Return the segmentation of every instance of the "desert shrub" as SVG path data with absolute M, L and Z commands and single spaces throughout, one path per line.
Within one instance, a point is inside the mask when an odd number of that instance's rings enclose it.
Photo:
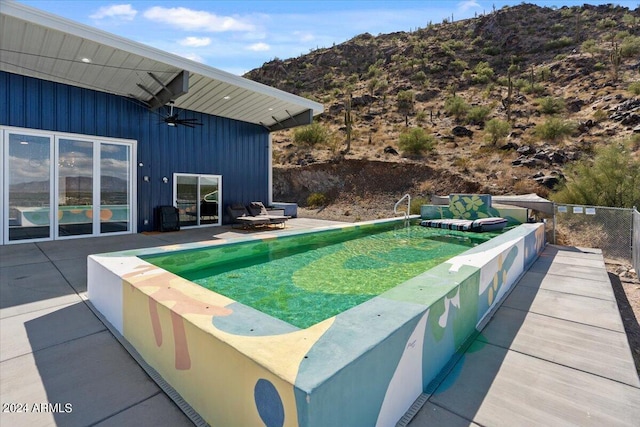
M 416 156 L 422 155 L 425 152 L 433 150 L 435 142 L 435 138 L 431 134 L 427 134 L 425 130 L 421 128 L 413 128 L 400 134 L 399 139 L 399 147 L 405 155 Z
M 425 122 L 427 118 L 427 114 L 426 111 L 422 110 L 418 112 L 417 112 L 415 116 L 416 121 L 419 122 Z
M 568 167 L 565 172 L 566 179 L 561 185 L 559 189 L 552 197 L 554 201 L 562 203 L 629 208 L 640 205 L 640 161 L 634 159 L 629 152 L 630 147 L 628 143 L 619 144 L 615 143 L 596 151 L 596 155 L 593 160 L 584 159 Z
M 481 52 L 485 55 L 494 56 L 498 55 L 501 53 L 501 49 L 499 47 L 493 46 L 486 46 L 488 47 L 484 47 Z
M 470 108 L 466 116 L 468 124 L 480 124 L 484 123 L 491 110 L 489 107 L 483 106 L 476 106 Z
M 556 23 L 550 27 L 550 31 L 553 33 L 559 33 L 563 31 L 564 31 L 564 25 L 561 23 Z
M 464 70 L 467 68 L 468 68 L 468 63 L 465 61 L 461 59 L 455 59 L 455 60 L 451 62 L 451 66 L 453 69 Z
M 470 167 L 471 163 L 471 160 L 467 157 L 457 157 L 457 156 L 452 160 L 452 165 L 456 167 L 461 169 L 466 170 Z
M 495 118 L 488 121 L 485 126 L 486 136 L 487 141 L 493 143 L 491 144 L 496 145 L 499 140 L 507 136 L 510 132 L 511 128 L 510 124 L 506 121 Z
M 538 70 L 537 74 L 539 81 L 548 81 L 551 76 L 551 71 L 549 67 L 542 67 Z
M 640 81 L 635 81 L 637 82 L 634 82 L 629 85 L 628 89 L 632 94 L 636 95 L 640 95 Z
M 620 46 L 620 53 L 622 57 L 627 58 L 637 57 L 640 53 L 640 37 L 636 36 L 627 36 L 622 42 Z
M 542 94 L 546 92 L 546 89 L 544 85 L 534 82 L 532 85 L 529 81 L 520 89 L 526 94 L 538 94 L 538 95 Z
M 447 114 L 456 118 L 457 121 L 465 117 L 469 109 L 469 106 L 463 98 L 458 96 L 451 96 L 445 100 L 444 109 Z
M 327 199 L 327 198 L 324 194 L 315 192 L 310 194 L 307 198 L 306 203 L 307 201 L 307 206 L 312 207 L 318 207 L 326 205 Z
M 551 117 L 543 123 L 536 125 L 534 132 L 537 137 L 543 140 L 554 142 L 563 140 L 574 132 L 576 127 L 573 123 L 555 117 Z
M 397 107 L 399 112 L 405 116 L 405 124 L 408 125 L 408 115 L 413 111 L 415 100 L 415 95 L 413 91 L 409 90 L 405 90 L 399 92 L 397 96 Z
M 593 114 L 593 120 L 596 122 L 601 122 L 607 119 L 609 115 L 607 112 L 602 109 L 597 109 Z
M 431 204 L 430 200 L 424 197 L 416 197 L 411 199 L 410 210 L 410 214 L 419 215 L 421 210 L 421 206 L 424 205 Z
M 377 77 L 381 74 L 382 71 L 381 70 L 377 65 L 378 64 L 372 64 L 368 67 L 367 76 L 369 79 Z
M 597 43 L 594 39 L 589 39 L 585 41 L 584 41 L 581 46 L 581 51 L 587 53 L 589 53 L 592 57 L 600 53 L 600 49 Z
M 411 78 L 412 81 L 420 83 L 424 83 L 427 79 L 427 76 L 424 71 L 421 70 L 414 74 Z
M 294 131 L 294 142 L 297 144 L 305 144 L 310 146 L 314 146 L 326 143 L 329 139 L 329 133 L 327 129 L 322 125 L 318 123 L 313 123 L 309 125 L 299 128 Z
M 609 17 L 608 17 L 598 21 L 596 25 L 598 29 L 602 29 L 613 28 L 617 26 L 617 22 L 613 19 Z
M 473 72 L 472 83 L 477 84 L 485 84 L 494 79 L 494 71 L 487 62 L 481 61 L 474 68 Z
M 539 111 L 543 114 L 547 114 L 551 115 L 561 113 L 565 108 L 565 101 L 561 98 L 550 97 L 546 97 L 538 100 L 539 106 Z
M 569 46 L 573 44 L 573 39 L 569 37 L 565 36 L 555 39 L 553 39 L 545 44 L 545 50 L 553 50 Z

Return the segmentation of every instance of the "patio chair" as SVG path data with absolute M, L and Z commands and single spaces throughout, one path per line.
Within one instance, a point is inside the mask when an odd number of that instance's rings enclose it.
M 262 226 L 266 226 L 271 224 L 270 218 L 261 218 L 250 215 L 245 206 L 241 204 L 233 204 L 227 206 L 227 211 L 229 215 L 232 219 L 235 224 L 239 224 L 245 229 L 254 228 Z
M 286 222 L 289 218 L 288 216 L 280 215 L 276 215 L 270 214 L 262 202 L 259 201 L 255 201 L 250 203 L 247 207 L 250 214 L 257 218 L 268 218 L 271 224 L 280 224 L 284 227 Z

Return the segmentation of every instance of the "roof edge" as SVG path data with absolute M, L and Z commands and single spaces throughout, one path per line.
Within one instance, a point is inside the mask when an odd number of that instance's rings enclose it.
M 321 114 L 324 110 L 324 106 L 319 103 L 243 77 L 155 48 L 117 35 L 22 4 L 12 0 L 0 0 L 0 13 L 89 40 L 123 50 L 197 74 L 214 79 L 268 96 L 280 99 L 286 102 L 298 104 L 312 111 L 314 116 Z

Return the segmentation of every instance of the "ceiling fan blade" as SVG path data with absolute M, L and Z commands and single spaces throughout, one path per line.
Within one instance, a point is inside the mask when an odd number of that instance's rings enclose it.
M 191 120 L 185 119 L 181 119 L 183 120 L 177 120 L 176 123 L 183 125 L 197 125 L 201 126 L 202 124 L 195 119 Z

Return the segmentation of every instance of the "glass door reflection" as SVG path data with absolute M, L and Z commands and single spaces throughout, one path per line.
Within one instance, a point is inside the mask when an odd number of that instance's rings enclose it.
M 179 220 L 181 226 L 192 226 L 198 224 L 198 176 L 190 175 L 176 175 L 175 180 L 175 202 L 179 212 Z
M 219 181 L 218 177 L 206 176 L 201 176 L 199 185 L 200 195 L 200 210 L 199 214 L 200 224 L 217 224 L 219 221 Z
M 130 230 L 130 197 L 131 179 L 130 175 L 131 165 L 131 147 L 127 145 L 117 144 L 101 143 L 100 152 L 100 233 L 124 232 Z
M 87 141 L 67 139 L 58 139 L 58 210 L 57 214 L 58 226 L 58 237 L 93 234 L 93 171 L 94 167 L 93 142 Z
M 39 136 L 10 133 L 8 140 L 7 176 L 6 185 L 8 189 L 8 202 L 5 214 L 8 219 L 8 232 L 6 237 L 10 241 L 29 239 L 46 239 L 51 238 L 51 223 L 52 219 L 51 210 L 52 197 L 51 190 L 51 138 L 44 136 Z

